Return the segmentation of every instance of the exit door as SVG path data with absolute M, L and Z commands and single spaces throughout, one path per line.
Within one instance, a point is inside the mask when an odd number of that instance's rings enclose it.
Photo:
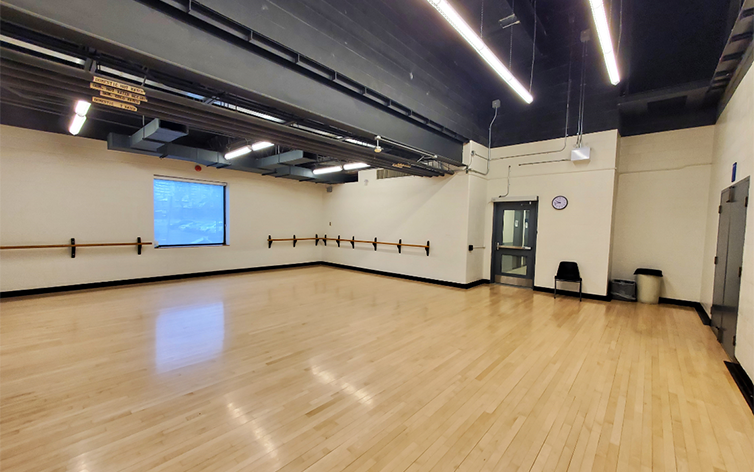
M 723 191 L 719 208 L 719 224 L 717 246 L 715 261 L 715 270 L 711 326 L 721 344 L 730 357 L 734 359 L 741 278 L 743 269 L 743 252 L 749 189 L 749 177 Z
M 526 201 L 524 202 L 501 202 L 495 203 L 493 224 L 492 275 L 495 282 L 533 288 L 536 247 L 537 225 L 537 201 Z

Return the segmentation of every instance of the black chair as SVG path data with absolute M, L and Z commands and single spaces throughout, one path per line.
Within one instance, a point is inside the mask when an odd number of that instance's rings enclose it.
M 579 282 L 579 300 L 582 301 L 582 281 L 577 262 L 570 262 L 564 261 L 559 264 L 557 273 L 554 278 L 555 282 L 554 287 L 554 298 L 556 297 L 557 289 L 557 281 L 568 282 Z

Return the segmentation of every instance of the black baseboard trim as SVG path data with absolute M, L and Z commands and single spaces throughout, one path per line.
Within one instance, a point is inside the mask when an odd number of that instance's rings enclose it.
M 743 368 L 739 364 L 725 361 L 725 364 L 734 380 L 738 386 L 751 410 L 754 414 L 754 385 L 751 379 Z
M 48 294 L 73 291 L 106 288 L 138 284 L 160 282 L 202 277 L 228 275 L 251 272 L 317 266 L 321 265 L 392 277 L 450 287 L 468 289 L 490 282 L 486 279 L 481 279 L 467 284 L 412 276 L 401 274 L 362 268 L 334 263 L 318 261 L 311 262 L 244 268 L 171 275 L 89 283 L 8 291 L 0 292 L 0 298 L 8 298 Z
M 138 284 L 160 282 L 202 277 L 234 274 L 261 271 L 304 267 L 320 265 L 319 261 L 312 262 L 298 263 L 235 269 L 171 275 L 109 281 L 60 286 L 18 290 L 0 292 L 0 298 L 8 298 L 24 296 L 37 295 L 83 290 L 106 288 Z
M 485 279 L 481 279 L 474 282 L 464 284 L 455 282 L 420 277 L 390 272 L 351 266 L 343 264 L 328 262 L 321 262 L 321 265 L 338 268 L 357 271 L 377 275 L 387 276 L 397 278 L 414 281 L 464 289 L 469 289 L 480 285 L 489 283 L 489 280 Z
M 710 318 L 706 311 L 700 302 L 691 301 L 675 299 L 660 297 L 659 302 L 661 304 L 669 304 L 693 308 L 696 310 L 699 317 L 703 324 L 709 326 L 711 322 Z
M 586 293 L 582 293 L 582 298 L 586 299 L 602 301 L 611 301 L 612 297 L 609 295 L 604 295 L 604 296 Z M 560 295 L 569 296 L 579 298 L 579 293 L 574 291 L 562 290 L 558 289 L 557 294 Z M 553 294 L 554 290 L 552 288 L 548 288 L 534 285 L 533 288 L 534 291 Z

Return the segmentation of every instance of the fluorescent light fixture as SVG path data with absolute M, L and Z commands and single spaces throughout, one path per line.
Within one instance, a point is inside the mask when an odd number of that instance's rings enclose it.
M 225 159 L 231 159 L 245 155 L 253 151 L 251 146 L 246 145 L 229 152 L 224 155 Z
M 598 36 L 610 81 L 613 85 L 617 85 L 620 81 L 620 77 L 618 69 L 612 41 L 609 29 L 604 5 L 602 0 L 590 0 L 591 8 Z
M 83 125 L 86 120 L 86 116 L 75 114 L 69 128 L 69 132 L 73 135 L 77 135 L 80 131 Z
M 285 120 L 266 114 L 228 103 L 215 100 L 211 103 L 218 106 L 229 109 L 260 118 L 278 123 L 284 123 Z
M 80 65 L 85 65 L 85 60 L 55 51 L 13 38 L 4 35 L 0 35 L 0 41 L 4 42 L 29 50 L 45 55 Z
M 463 19 L 450 4 L 447 0 L 427 0 L 453 27 L 477 52 L 500 77 L 527 103 L 532 103 L 533 99 L 531 95 L 524 87 L 502 63 Z
M 84 116 L 86 115 L 91 105 L 91 103 L 83 100 L 78 100 L 75 107 L 75 112 L 77 115 Z
M 274 146 L 274 144 L 266 141 L 261 141 L 263 142 L 258 142 L 251 145 L 246 145 L 239 148 L 233 150 L 229 152 L 224 155 L 225 159 L 231 159 L 242 156 L 248 154 L 253 151 L 257 151 L 268 148 Z
M 251 150 L 253 151 L 257 151 L 268 148 L 274 146 L 274 144 L 270 142 L 262 141 L 263 142 L 258 142 L 251 145 Z
M 328 167 L 315 169 L 312 171 L 314 175 L 326 174 L 330 173 L 339 172 L 343 170 L 344 169 L 340 166 L 331 166 L 333 167 Z
M 343 168 L 345 170 L 354 170 L 366 168 L 370 166 L 369 164 L 361 162 L 357 162 L 359 163 L 349 163 L 344 165 Z
M 347 138 L 343 141 L 353 144 L 357 145 L 371 148 L 375 148 L 376 146 L 362 141 L 351 138 Z
M 86 115 L 92 103 L 82 100 L 78 100 L 76 104 L 74 109 L 75 113 L 69 127 L 69 132 L 73 135 L 77 135 L 81 131 L 82 127 L 86 120 Z

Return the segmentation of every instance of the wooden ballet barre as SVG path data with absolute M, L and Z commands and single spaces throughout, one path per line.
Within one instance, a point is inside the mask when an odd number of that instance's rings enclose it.
M 153 245 L 153 242 L 143 242 L 139 236 L 136 242 L 112 243 L 76 243 L 75 238 L 71 238 L 70 244 L 38 245 L 24 245 L 4 246 L 0 246 L 0 250 L 40 249 L 65 248 L 71 248 L 71 257 L 75 258 L 77 247 L 105 247 L 128 246 L 136 246 L 137 250 L 137 255 L 141 255 L 142 251 L 142 246 Z
M 297 238 L 294 234 L 292 238 L 273 238 L 268 234 L 268 248 L 271 248 L 273 242 L 292 241 L 295 248 L 297 241 L 315 240 L 315 245 L 318 245 L 320 239 L 326 247 L 328 241 L 336 241 L 339 248 L 341 242 L 349 242 L 355 249 L 355 243 L 373 244 L 375 252 L 378 245 L 387 245 L 397 247 L 399 253 L 401 253 L 402 247 L 411 247 L 424 248 L 426 252 L 427 256 L 429 256 L 430 246 L 430 241 L 425 245 L 403 243 L 401 238 L 398 243 L 390 242 L 380 242 L 375 237 L 373 241 L 367 240 L 356 240 L 354 236 L 350 239 L 342 239 L 340 235 L 336 238 L 329 238 L 325 234 L 322 238 L 317 235 L 313 238 Z

